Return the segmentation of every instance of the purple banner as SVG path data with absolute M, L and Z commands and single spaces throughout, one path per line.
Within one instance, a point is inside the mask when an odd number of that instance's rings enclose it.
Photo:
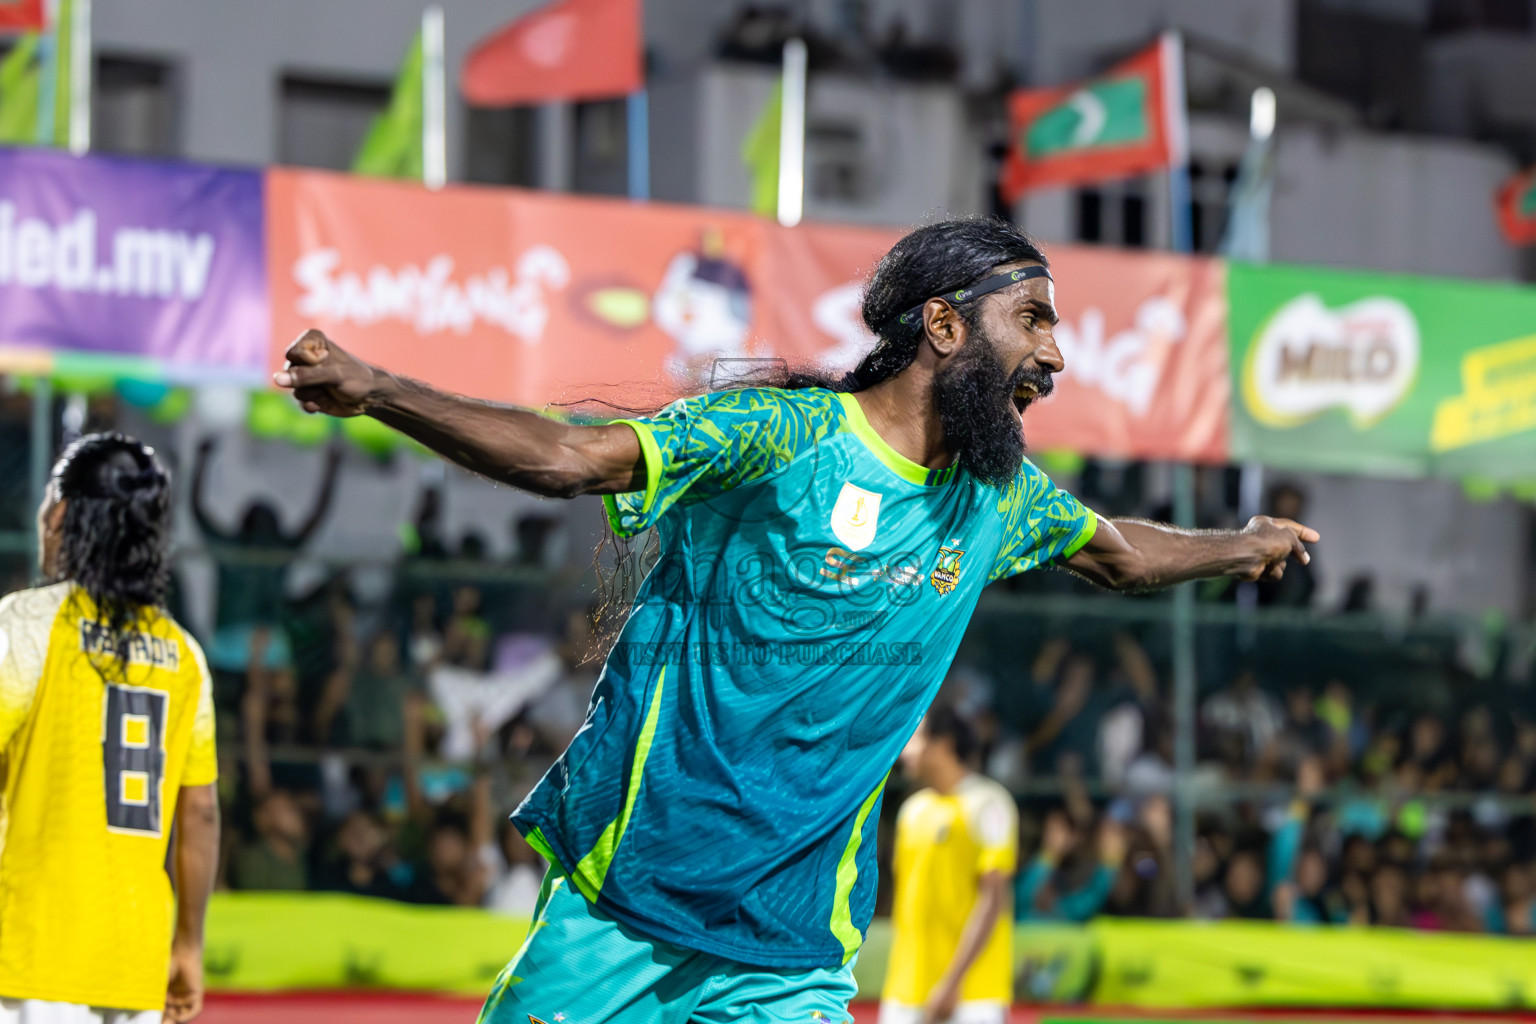
M 256 376 L 263 370 L 269 337 L 269 316 L 265 272 L 261 173 L 98 156 L 74 158 L 54 150 L 0 150 L 0 346 L 153 358 L 173 377 Z

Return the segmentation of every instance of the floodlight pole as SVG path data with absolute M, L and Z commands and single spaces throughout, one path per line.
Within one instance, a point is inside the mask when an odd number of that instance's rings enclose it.
M 423 66 L 423 122 L 422 155 L 423 183 L 430 189 L 441 189 L 447 180 L 446 92 L 444 49 L 444 17 L 442 7 L 433 5 L 423 11 L 421 26 Z
M 91 31 L 92 15 L 92 0 L 73 0 L 71 15 L 70 65 L 69 70 L 70 92 L 68 118 L 68 149 L 75 156 L 83 155 L 89 150 L 91 143 L 91 119 L 94 57 Z
M 1183 66 L 1184 46 L 1181 33 L 1171 30 L 1163 33 L 1158 41 L 1163 53 L 1164 92 L 1167 97 L 1163 114 L 1166 119 L 1164 128 L 1169 150 L 1168 182 L 1170 205 L 1170 248 L 1177 252 L 1191 252 L 1193 248 L 1187 107 Z
M 803 215 L 807 72 L 808 54 L 805 40 L 791 37 L 784 45 L 783 58 L 779 178 L 777 213 L 779 224 L 789 227 L 799 223 Z

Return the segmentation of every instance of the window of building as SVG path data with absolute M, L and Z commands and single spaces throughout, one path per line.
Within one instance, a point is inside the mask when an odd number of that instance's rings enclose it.
M 626 195 L 628 190 L 627 163 L 627 109 L 625 99 L 578 103 L 575 110 L 575 150 L 572 170 L 574 191 L 584 193 L 614 195 Z
M 537 112 L 533 107 L 492 108 L 468 106 L 466 110 L 464 176 L 467 181 L 490 184 L 531 187 L 537 184 L 538 166 L 536 158 Z
M 1191 239 L 1194 252 L 1213 253 L 1219 249 L 1229 215 L 1230 194 L 1238 173 L 1238 164 L 1229 160 L 1196 158 L 1190 163 Z
M 278 154 L 279 162 L 290 165 L 345 170 L 351 167 L 375 117 L 387 107 L 391 90 L 390 83 L 325 78 L 290 74 L 282 78 Z
M 173 156 L 179 151 L 178 98 L 174 68 L 168 61 L 102 54 L 97 57 L 92 95 L 92 149 L 103 152 L 157 156 Z
M 807 186 L 809 197 L 818 201 L 844 203 L 861 203 L 869 200 L 870 184 L 867 170 L 870 165 L 863 128 L 855 121 L 817 120 L 808 125 L 806 140 Z
M 1097 187 L 1078 190 L 1076 205 L 1076 237 L 1078 241 L 1126 247 L 1145 247 L 1148 243 L 1148 227 L 1149 211 L 1143 185 L 1138 179 L 1106 183 Z

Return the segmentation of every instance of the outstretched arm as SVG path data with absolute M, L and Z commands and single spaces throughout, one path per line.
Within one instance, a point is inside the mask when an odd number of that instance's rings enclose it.
M 456 396 L 372 366 L 347 353 L 316 329 L 304 333 L 287 352 L 287 366 L 273 377 L 278 386 L 291 389 L 305 410 L 337 416 L 369 415 L 414 439 L 466 469 L 547 497 L 571 497 L 586 493 L 621 493 L 644 489 L 646 476 L 639 440 L 626 425 L 580 426 L 561 423 L 528 410 Z
M 207 470 L 216 441 L 212 438 L 205 438 L 199 445 L 195 461 L 191 489 L 191 501 L 194 517 L 205 538 L 225 542 L 232 540 L 234 536 L 231 532 L 223 530 L 209 516 L 204 502 L 207 483 Z
M 1085 546 L 1065 561 L 1066 567 L 1097 584 L 1115 590 L 1153 589 L 1203 577 L 1231 576 L 1248 581 L 1281 578 L 1287 560 L 1293 556 L 1304 565 L 1311 559 L 1303 544 L 1318 541 L 1318 532 L 1290 520 L 1256 515 L 1243 531 L 1195 531 L 1137 519 L 1100 519 L 1095 534 Z
M 340 468 L 341 448 L 334 443 L 327 451 L 320 492 L 309 516 L 294 535 L 290 538 L 290 542 L 295 548 L 303 547 L 323 522 L 333 500 Z

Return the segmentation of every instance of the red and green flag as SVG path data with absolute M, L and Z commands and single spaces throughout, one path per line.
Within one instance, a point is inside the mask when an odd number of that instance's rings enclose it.
M 1497 191 L 1496 202 L 1501 230 L 1512 245 L 1520 246 L 1536 244 L 1536 167 L 1532 167 L 1505 181 Z
M 1181 41 L 1175 33 L 1165 33 L 1156 44 L 1110 69 L 1099 78 L 1055 88 L 1017 90 L 1010 98 L 1011 141 L 1000 184 L 1005 199 L 1010 203 L 1025 192 L 1040 187 L 1084 184 L 1151 173 L 1187 160 L 1187 130 L 1183 82 Z

